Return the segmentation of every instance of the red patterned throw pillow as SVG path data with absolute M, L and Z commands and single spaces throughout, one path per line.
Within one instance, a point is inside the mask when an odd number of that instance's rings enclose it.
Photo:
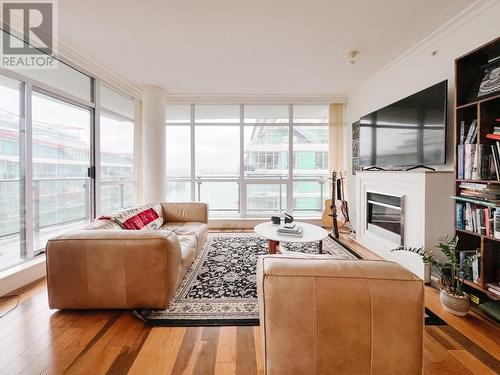
M 135 207 L 121 211 L 113 216 L 113 220 L 117 222 L 123 228 L 129 230 L 157 230 L 164 223 L 162 207 L 159 203 L 155 205 L 140 207 Z

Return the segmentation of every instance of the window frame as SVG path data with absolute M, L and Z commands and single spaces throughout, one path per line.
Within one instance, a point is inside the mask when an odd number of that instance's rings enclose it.
M 294 159 L 294 145 L 293 138 L 294 126 L 311 126 L 328 128 L 328 123 L 314 123 L 294 122 L 293 111 L 293 106 L 301 103 L 276 103 L 280 105 L 286 105 L 288 109 L 288 122 L 266 123 L 253 123 L 245 122 L 245 106 L 254 104 L 239 103 L 240 117 L 239 122 L 196 122 L 196 106 L 208 104 L 203 102 L 195 103 L 167 103 L 166 106 L 173 105 L 190 105 L 190 120 L 186 122 L 165 122 L 165 127 L 190 126 L 190 148 L 191 162 L 190 175 L 185 177 L 170 176 L 166 175 L 166 182 L 189 182 L 191 186 L 191 201 L 199 201 L 199 193 L 200 185 L 204 182 L 236 182 L 239 186 L 239 210 L 215 209 L 208 209 L 219 218 L 221 214 L 233 214 L 228 217 L 253 218 L 260 218 L 268 216 L 269 212 L 257 213 L 247 209 L 247 186 L 252 185 L 286 185 L 286 206 L 284 211 L 294 214 L 294 191 L 293 186 L 295 182 L 306 182 L 317 181 L 320 185 L 321 208 L 319 210 L 299 211 L 295 213 L 304 216 L 321 216 L 323 202 L 327 198 L 324 193 L 328 178 L 328 171 L 322 176 L 315 177 L 293 175 Z M 195 158 L 196 154 L 195 137 L 197 126 L 235 126 L 239 126 L 240 132 L 240 161 L 239 176 L 235 178 L 222 178 L 196 176 L 196 167 Z M 245 177 L 245 138 L 245 128 L 257 125 L 272 127 L 286 127 L 288 131 L 288 146 L 287 150 L 288 166 L 288 176 L 260 178 Z M 328 103 L 309 103 L 317 105 L 328 105 Z M 267 102 L 258 105 L 275 105 Z M 223 106 L 228 103 L 219 103 Z
M 19 168 L 24 169 L 24 190 L 20 199 L 24 201 L 24 209 L 20 214 L 24 220 L 24 227 L 20 229 L 20 234 L 24 241 L 24 245 L 20 249 L 23 259 L 20 264 L 33 260 L 37 256 L 45 254 L 45 248 L 34 249 L 34 206 L 32 197 L 33 187 L 33 150 L 32 97 L 35 92 L 83 109 L 90 111 L 90 158 L 89 162 L 90 168 L 90 199 L 89 216 L 91 221 L 101 214 L 100 207 L 101 194 L 100 187 L 100 115 L 101 111 L 109 112 L 117 116 L 121 115 L 100 107 L 100 101 L 99 88 L 101 83 L 120 94 L 132 100 L 134 104 L 134 114 L 132 119 L 125 117 L 136 126 L 137 122 L 137 102 L 135 98 L 98 77 L 83 70 L 69 62 L 61 59 L 61 62 L 90 79 L 90 89 L 89 100 L 84 99 L 65 91 L 25 75 L 20 72 L 7 69 L 0 69 L 0 75 L 18 81 L 20 85 L 20 107 L 21 125 L 23 132 L 19 139 L 20 145 L 24 150 L 24 160 L 19 161 Z M 0 263 L 0 271 L 7 270 L 15 266 L 3 267 Z M 134 172 L 134 185 L 137 189 L 137 180 Z M 134 138 L 134 168 L 136 154 Z M 137 199 L 136 193 L 133 200 Z

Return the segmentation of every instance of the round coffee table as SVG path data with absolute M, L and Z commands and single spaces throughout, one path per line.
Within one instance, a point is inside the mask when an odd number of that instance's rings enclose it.
M 303 234 L 301 237 L 290 235 L 277 234 L 277 229 L 281 226 L 271 222 L 267 222 L 256 225 L 254 228 L 255 233 L 267 239 L 269 243 L 269 254 L 276 254 L 277 247 L 280 242 L 306 243 L 319 241 L 319 253 L 322 254 L 322 240 L 328 236 L 328 232 L 324 229 L 316 225 L 300 222 L 294 222 L 295 224 L 303 228 Z

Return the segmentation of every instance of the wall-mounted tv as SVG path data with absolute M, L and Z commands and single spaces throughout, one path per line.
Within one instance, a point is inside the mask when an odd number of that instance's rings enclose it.
M 446 160 L 447 95 L 447 80 L 437 84 L 360 118 L 359 163 L 361 167 L 406 167 L 421 165 L 437 165 L 444 164 Z

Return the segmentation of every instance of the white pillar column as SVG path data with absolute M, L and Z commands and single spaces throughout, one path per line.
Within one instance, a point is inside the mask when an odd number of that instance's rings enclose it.
M 165 93 L 162 88 L 154 86 L 147 86 L 143 88 L 143 158 L 142 181 L 143 203 L 150 203 L 157 202 L 164 199 L 165 189 L 164 190 L 165 182 Z

